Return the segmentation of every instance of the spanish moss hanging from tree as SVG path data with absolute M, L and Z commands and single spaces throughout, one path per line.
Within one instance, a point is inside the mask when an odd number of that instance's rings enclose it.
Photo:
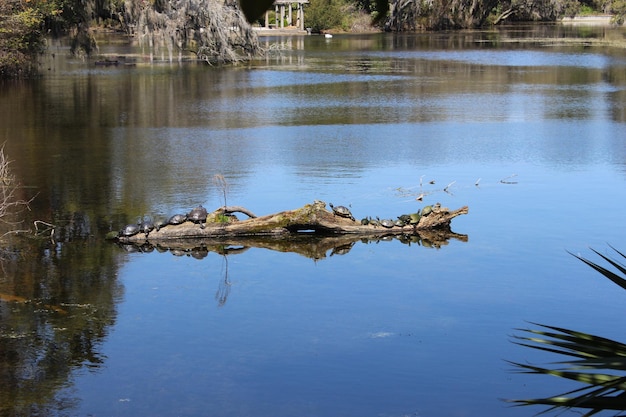
M 194 53 L 201 59 L 211 63 L 233 63 L 249 59 L 262 53 L 256 34 L 235 2 L 219 0 L 156 0 L 152 2 L 141 2 L 126 0 L 123 21 L 128 30 L 132 29 L 140 42 L 150 48 L 151 53 L 160 54 L 171 60 L 180 60 L 188 52 Z

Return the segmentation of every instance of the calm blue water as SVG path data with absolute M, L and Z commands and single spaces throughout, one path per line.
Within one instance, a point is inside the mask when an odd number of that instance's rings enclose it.
M 59 119 L 40 114 L 33 117 L 41 141 L 70 133 L 53 153 L 37 140 L 27 146 L 15 142 L 24 128 L 17 123 L 5 128 L 14 159 L 29 152 L 61 155 L 57 158 L 41 158 L 20 172 L 27 183 L 54 190 L 60 183 L 45 180 L 51 172 L 79 196 L 87 187 L 63 163 L 69 143 L 77 148 L 71 159 L 80 167 L 102 163 L 102 188 L 110 229 L 121 228 L 120 212 L 131 221 L 144 214 L 171 214 L 201 204 L 213 209 L 223 205 L 223 196 L 212 180 L 219 173 L 228 180 L 228 204 L 245 206 L 259 215 L 295 208 L 317 199 L 350 206 L 355 216 L 393 217 L 436 202 L 453 209 L 468 205 L 470 214 L 453 219 L 452 231 L 467 235 L 467 241 L 452 239 L 439 248 L 390 241 L 356 243 L 348 253 L 318 259 L 254 247 L 240 254 L 221 256 L 213 252 L 200 260 L 167 252 L 131 253 L 115 250 L 115 278 L 122 289 L 114 298 L 115 318 L 95 347 L 102 364 L 75 367 L 54 395 L 70 404 L 57 415 L 148 416 L 531 416 L 542 408 L 511 408 L 500 399 L 557 395 L 571 387 L 560 380 L 514 374 L 506 360 L 544 364 L 559 358 L 513 345 L 514 328 L 532 326 L 529 321 L 561 326 L 624 340 L 626 293 L 569 255 L 569 251 L 593 258 L 589 246 L 607 252 L 607 242 L 624 250 L 626 187 L 626 60 L 601 49 L 547 46 L 521 50 L 514 47 L 483 48 L 478 44 L 457 49 L 390 46 L 392 35 L 363 37 L 303 38 L 281 56 L 241 69 L 159 65 L 103 69 L 77 62 L 46 77 L 39 87 L 51 97 L 72 90 L 72 107 L 85 108 L 86 118 L 77 123 L 61 107 Z M 95 162 L 88 154 L 96 142 L 108 150 L 103 162 Z M 97 204 L 88 197 L 76 198 L 82 205 Z M 377 47 L 357 48 L 369 39 Z

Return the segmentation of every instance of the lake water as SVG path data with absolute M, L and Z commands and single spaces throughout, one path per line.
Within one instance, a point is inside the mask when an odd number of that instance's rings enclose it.
M 514 345 L 510 336 L 535 322 L 576 329 L 624 341 L 626 293 L 569 255 L 569 251 L 597 260 L 590 247 L 610 254 L 607 243 L 626 251 L 626 56 L 624 50 L 565 41 L 574 38 L 623 39 L 625 29 L 540 25 L 496 30 L 404 35 L 384 34 L 262 38 L 273 53 L 261 61 L 232 68 L 137 60 L 135 64 L 104 67 L 70 57 L 63 43 L 52 43 L 40 80 L 0 86 L 0 135 L 25 199 L 34 196 L 25 229 L 36 219 L 56 225 L 34 241 L 24 237 L 19 243 L 33 248 L 16 256 L 5 255 L 0 283 L 0 415 L 7 416 L 429 416 L 531 416 L 543 409 L 511 407 L 501 399 L 557 395 L 572 387 L 558 379 L 516 374 L 506 360 L 542 364 L 561 359 Z M 317 200 L 350 206 L 355 217 L 391 218 L 437 202 L 452 209 L 467 205 L 470 212 L 451 221 L 456 237 L 439 241 L 358 240 L 343 250 L 320 250 L 313 241 L 279 251 L 261 243 L 222 242 L 192 251 L 131 250 L 105 241 L 103 235 L 143 216 L 171 215 L 201 204 L 213 211 L 225 203 L 244 206 L 259 215 L 297 208 Z M 122 43 L 101 44 L 101 52 L 127 54 L 138 50 Z M 213 179 L 222 174 L 229 185 L 225 193 Z

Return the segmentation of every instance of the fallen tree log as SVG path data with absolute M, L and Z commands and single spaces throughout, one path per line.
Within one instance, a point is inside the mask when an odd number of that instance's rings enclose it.
M 415 233 L 426 230 L 442 228 L 449 228 L 451 220 L 456 217 L 468 213 L 468 206 L 453 210 L 435 205 L 429 214 L 422 216 L 417 224 L 398 226 L 387 228 L 379 225 L 363 224 L 359 221 L 337 215 L 326 209 L 326 203 L 319 200 L 294 210 L 284 211 L 259 217 L 255 217 L 249 210 L 241 207 L 222 207 L 207 215 L 206 223 L 200 224 L 193 223 L 188 221 L 178 225 L 168 225 L 152 231 L 148 234 L 138 233 L 132 236 L 116 236 L 120 242 L 136 242 L 151 241 L 155 242 L 176 239 L 196 239 L 200 238 L 248 236 L 288 236 L 294 234 L 311 234 L 324 235 L 347 234 L 362 236 L 378 236 Z M 250 218 L 240 221 L 233 213 L 240 212 L 246 214 Z

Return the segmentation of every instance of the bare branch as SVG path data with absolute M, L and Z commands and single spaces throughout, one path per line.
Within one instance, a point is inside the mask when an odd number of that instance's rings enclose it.
M 11 171 L 10 166 L 12 162 L 6 155 L 4 151 L 5 145 L 4 142 L 0 147 L 0 223 L 5 225 L 11 228 L 21 223 L 20 219 L 16 221 L 14 216 L 24 210 L 30 210 L 29 204 L 33 201 L 34 197 L 28 200 L 17 198 L 16 194 L 19 187 L 14 175 Z M 1 237 L 11 234 L 23 233 L 23 230 L 14 230 L 12 229 L 5 232 Z

